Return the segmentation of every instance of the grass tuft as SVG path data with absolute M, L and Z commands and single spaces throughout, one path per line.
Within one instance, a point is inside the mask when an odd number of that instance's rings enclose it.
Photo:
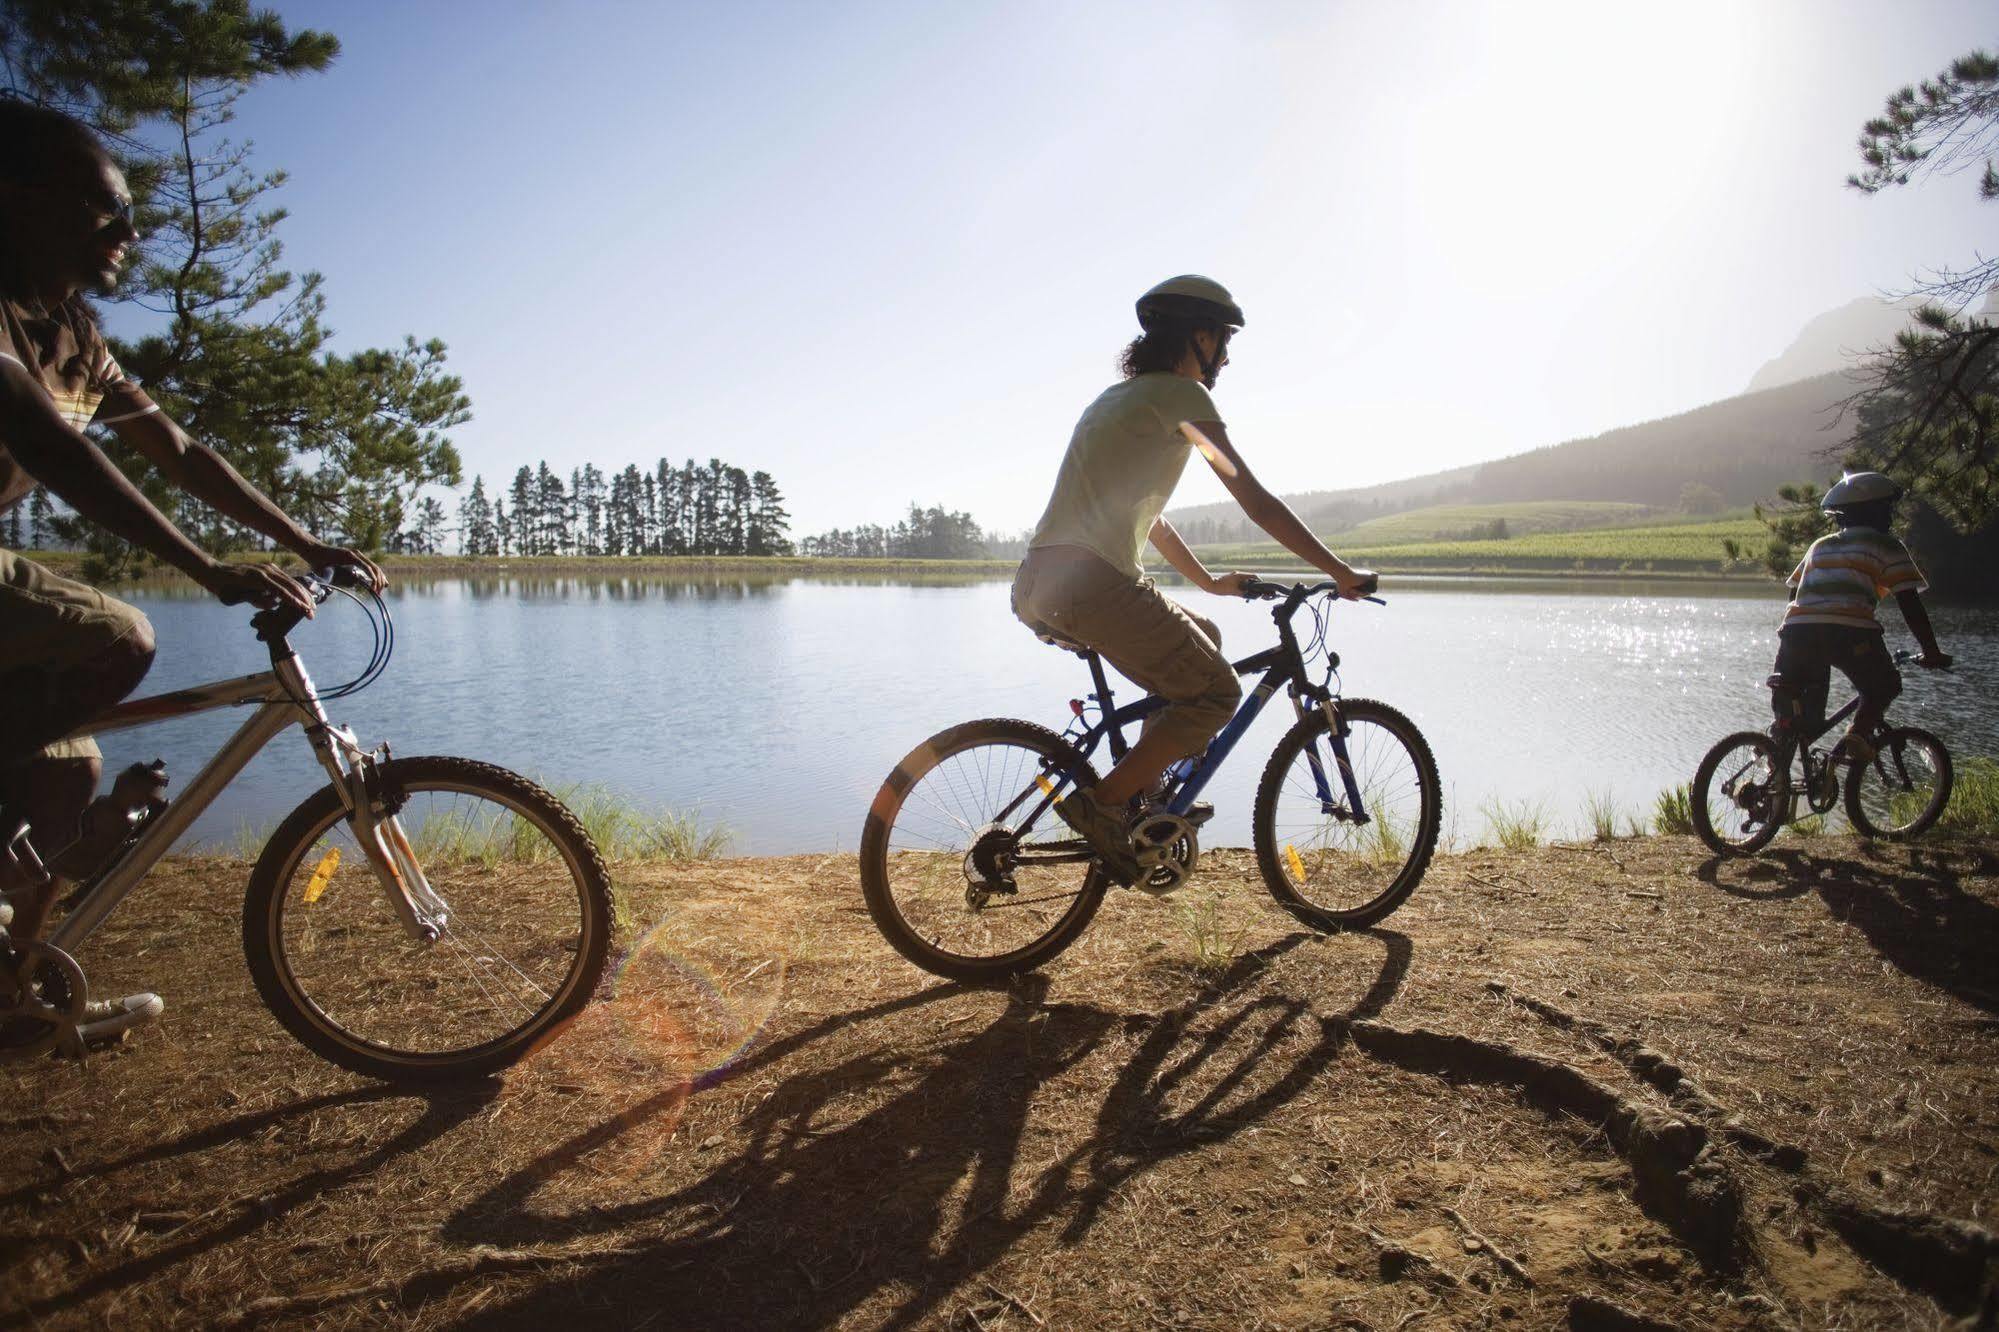
M 1989 757 L 1972 757 L 1955 764 L 1953 791 L 1949 802 L 1939 819 L 1937 830 L 1962 835 L 1999 835 L 1999 760 Z
M 1510 850 L 1532 849 L 1543 841 L 1547 823 L 1546 807 L 1536 802 L 1523 801 L 1510 803 L 1493 798 L 1481 805 L 1481 811 L 1487 820 L 1492 834 L 1503 848 Z
M 1688 783 L 1660 791 L 1656 801 L 1654 832 L 1663 835 L 1692 835 L 1695 831 L 1691 811 L 1691 792 Z
M 1593 790 L 1585 793 L 1585 817 L 1594 839 L 1598 841 L 1613 841 L 1620 836 L 1618 829 L 1619 812 L 1612 794 L 1607 789 L 1599 791 Z
M 1176 924 L 1192 945 L 1196 969 L 1211 974 L 1223 972 L 1234 962 L 1249 925 L 1246 919 L 1232 929 L 1224 922 L 1220 892 L 1209 890 L 1196 896 L 1184 897 L 1174 902 Z
M 696 815 L 688 811 L 650 810 L 598 784 L 563 787 L 556 793 L 584 825 L 601 852 L 610 860 L 650 860 L 681 861 L 717 859 L 727 848 L 732 836 L 726 828 L 714 825 L 704 826 Z

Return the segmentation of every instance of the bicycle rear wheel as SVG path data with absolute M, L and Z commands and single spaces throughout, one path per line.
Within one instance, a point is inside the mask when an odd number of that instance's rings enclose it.
M 1782 827 L 1790 799 L 1787 763 L 1775 742 L 1765 733 L 1745 731 L 1726 736 L 1709 750 L 1697 767 L 1689 800 L 1692 822 L 1702 841 L 1718 855 L 1748 855 L 1768 844 Z
M 272 835 L 253 872 L 244 908 L 246 958 L 260 994 L 278 1020 L 309 1049 L 345 1069 L 394 1082 L 426 1083 L 488 1076 L 514 1063 L 557 1033 L 592 998 L 604 970 L 614 926 L 609 874 L 591 838 L 572 813 L 542 787 L 506 770 L 461 758 L 423 757 L 389 761 L 379 769 L 379 784 L 442 911 L 441 932 L 433 942 L 411 936 L 364 854 L 334 786 L 327 786 L 301 804 Z
M 1848 816 L 1856 830 L 1865 836 L 1883 840 L 1899 840 L 1917 836 L 1933 825 L 1947 805 L 1955 778 L 1950 755 L 1939 738 L 1920 728 L 1890 728 L 1877 737 L 1877 756 L 1869 763 L 1852 765 L 1846 781 L 1845 803 Z
M 1253 834 L 1260 871 L 1274 899 L 1302 921 L 1320 930 L 1360 929 L 1387 917 L 1411 894 L 1426 872 L 1440 831 L 1441 799 L 1435 760 L 1415 724 L 1394 708 L 1371 700 L 1347 700 L 1338 706 L 1347 729 L 1347 757 L 1368 818 L 1362 823 L 1349 810 L 1345 783 L 1328 741 L 1330 728 L 1324 713 L 1312 712 L 1296 723 L 1278 743 L 1261 778 L 1254 811 Z M 1329 803 L 1319 792 L 1322 775 L 1333 798 Z
M 1063 775 L 1093 785 L 1097 774 L 1055 731 L 1024 721 L 988 718 L 947 729 L 915 748 L 892 772 L 874 799 L 861 840 L 860 864 L 865 903 L 879 931 L 900 954 L 921 968 L 946 978 L 975 981 L 997 979 L 1029 971 L 1055 957 L 1079 935 L 1100 906 L 1107 883 L 1090 850 L 1049 807 L 1048 793 Z

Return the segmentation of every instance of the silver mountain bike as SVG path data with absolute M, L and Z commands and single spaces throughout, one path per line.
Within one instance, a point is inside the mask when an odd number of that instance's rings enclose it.
M 376 643 L 366 671 L 344 685 L 318 692 L 288 638 L 305 613 L 289 607 L 259 611 L 251 624 L 270 652 L 270 671 L 123 703 L 73 734 L 94 735 L 237 705 L 254 710 L 175 800 L 154 802 L 103 866 L 84 879 L 67 915 L 42 939 L 13 941 L 0 932 L 0 1059 L 83 1049 L 80 1024 L 90 992 L 75 952 L 267 743 L 296 724 L 330 780 L 277 826 L 251 870 L 243 917 L 244 951 L 259 994 L 281 1024 L 314 1053 L 357 1073 L 406 1084 L 491 1076 L 549 1040 L 591 1000 L 603 974 L 614 929 L 612 892 L 606 864 L 584 827 L 556 797 L 522 776 L 488 764 L 448 757 L 393 758 L 386 744 L 364 750 L 349 729 L 332 724 L 322 705 L 371 684 L 387 666 L 395 636 L 386 605 L 346 570 L 300 577 L 318 603 L 338 591 L 366 609 Z M 0 810 L 0 854 L 19 881 L 46 885 L 47 874 L 24 819 Z

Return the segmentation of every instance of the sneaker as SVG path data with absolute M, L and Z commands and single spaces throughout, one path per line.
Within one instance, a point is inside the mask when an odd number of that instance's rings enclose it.
M 14 917 L 14 909 L 10 900 L 4 895 L 0 895 L 0 931 L 5 931 L 10 927 Z
M 1848 760 L 1863 765 L 1871 762 L 1876 756 L 1877 750 L 1870 738 L 1853 731 L 1848 731 L 1835 747 L 1832 757 L 1832 761 Z
M 157 994 L 143 992 L 112 1000 L 95 1000 L 86 1004 L 83 1019 L 79 1024 L 79 1032 L 87 1044 L 99 1044 L 120 1040 L 131 1029 L 156 1021 L 164 1011 L 164 1002 Z
M 1053 805 L 1055 812 L 1097 852 L 1110 876 L 1123 886 L 1129 886 L 1140 878 L 1140 869 L 1125 819 L 1120 813 L 1108 810 L 1098 803 L 1091 791 L 1079 789 Z

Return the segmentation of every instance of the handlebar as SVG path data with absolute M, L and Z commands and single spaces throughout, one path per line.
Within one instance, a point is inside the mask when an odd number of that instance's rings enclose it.
M 1301 600 L 1327 592 L 1338 592 L 1339 588 L 1336 582 L 1329 580 L 1310 585 L 1299 583 L 1289 585 L 1252 578 L 1244 583 L 1242 595 L 1249 600 L 1274 600 L 1291 595 Z M 1363 595 L 1355 599 L 1368 601 L 1378 605 L 1386 605 L 1385 600 L 1372 594 L 1378 586 L 1378 576 L 1367 580 L 1363 589 Z

